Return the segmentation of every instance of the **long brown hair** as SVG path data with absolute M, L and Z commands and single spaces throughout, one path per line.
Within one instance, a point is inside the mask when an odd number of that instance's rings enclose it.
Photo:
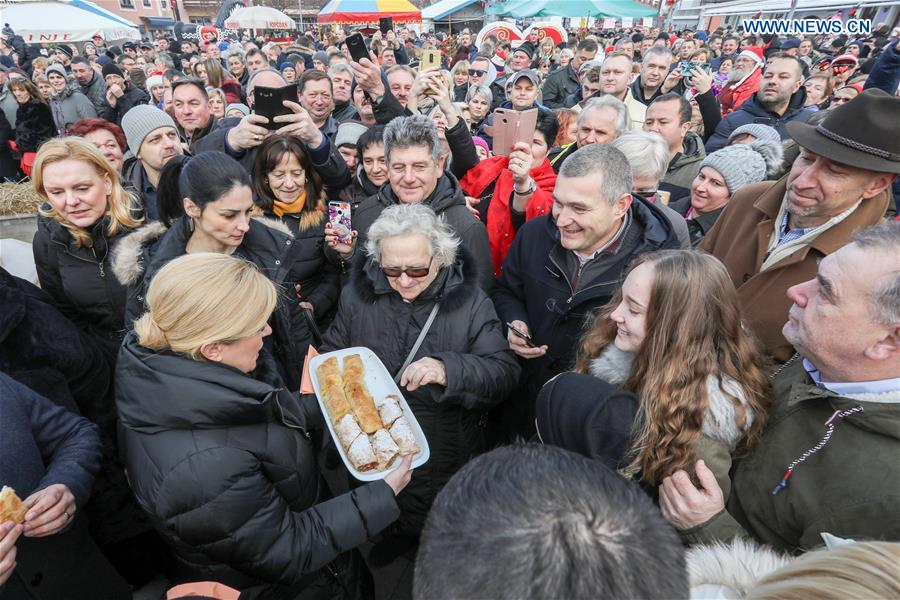
M 721 391 L 734 402 L 736 425 L 744 434 L 736 452 L 744 453 L 757 443 L 765 424 L 770 390 L 763 351 L 757 340 L 743 328 L 736 290 L 724 266 L 713 256 L 693 250 L 666 250 L 644 255 L 636 259 L 630 270 L 641 264 L 652 265 L 654 272 L 647 315 L 646 335 L 634 357 L 632 368 L 624 387 L 640 397 L 641 407 L 633 432 L 631 464 L 624 471 L 630 475 L 640 474 L 640 480 L 655 483 L 680 469 L 693 472 L 693 449 L 700 436 L 709 404 L 707 382 L 710 377 L 717 377 Z M 583 337 L 577 356 L 575 370 L 582 373 L 590 372 L 590 363 L 615 339 L 617 326 L 609 317 L 622 300 L 621 289 L 598 315 L 593 325 Z M 722 378 L 730 378 L 740 389 L 746 402 L 746 407 L 723 387 Z
M 118 173 L 94 145 L 83 138 L 73 136 L 47 141 L 41 146 L 36 156 L 32 174 L 32 180 L 36 192 L 46 200 L 47 196 L 43 180 L 43 170 L 47 165 L 69 159 L 81 161 L 102 177 L 108 178 L 111 183 L 112 192 L 107 198 L 107 207 L 105 215 L 109 217 L 108 235 L 113 236 L 123 229 L 133 229 L 142 224 L 143 218 L 136 216 L 139 201 L 122 187 Z M 48 203 L 40 207 L 39 212 L 42 216 L 53 218 L 69 231 L 77 245 L 87 247 L 92 246 L 92 239 L 89 232 L 66 219 Z

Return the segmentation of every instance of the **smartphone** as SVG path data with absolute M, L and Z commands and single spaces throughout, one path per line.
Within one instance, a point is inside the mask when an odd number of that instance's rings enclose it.
M 345 41 L 352 60 L 358 63 L 364 58 L 370 59 L 370 55 L 365 43 L 363 36 L 358 32 L 357 32 L 347 37 Z
M 538 113 L 538 109 L 534 108 L 523 111 L 517 111 L 510 109 L 497 108 L 493 114 L 493 154 L 509 156 L 512 146 L 522 141 L 530 146 L 535 132 Z
M 379 20 L 379 28 L 382 34 L 382 35 L 386 35 L 388 31 L 393 30 L 393 21 L 392 17 L 381 17 Z
M 345 202 L 332 201 L 328 203 L 328 213 L 329 223 L 333 232 L 337 237 L 339 243 L 348 245 L 352 243 L 351 208 L 350 203 Z
M 528 334 L 519 329 L 507 321 L 506 325 L 511 332 L 515 335 L 523 339 L 528 347 L 537 347 L 534 343 L 533 338 Z
M 283 105 L 283 101 L 287 100 L 294 102 L 298 102 L 298 91 L 297 84 L 291 84 L 278 88 L 273 88 L 261 86 L 255 87 L 253 91 L 254 101 L 254 113 L 266 117 L 269 121 L 263 126 L 270 130 L 276 130 L 283 126 L 283 123 L 276 123 L 273 118 L 276 116 L 293 114 L 291 110 Z
M 441 58 L 440 51 L 435 49 L 426 49 L 428 50 L 423 50 L 420 65 L 421 70 L 433 67 L 440 67 L 441 63 Z

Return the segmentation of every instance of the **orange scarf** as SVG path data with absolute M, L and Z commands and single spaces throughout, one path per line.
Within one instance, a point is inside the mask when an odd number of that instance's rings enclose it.
M 306 189 L 304 188 L 298 198 L 294 201 L 290 203 L 284 203 L 276 199 L 273 200 L 273 212 L 279 217 L 280 217 L 286 214 L 294 214 L 299 213 L 304 209 L 306 198 Z

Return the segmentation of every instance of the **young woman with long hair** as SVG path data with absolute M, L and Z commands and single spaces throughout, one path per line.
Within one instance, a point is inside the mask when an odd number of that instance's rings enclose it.
M 11 79 L 6 85 L 18 104 L 14 136 L 15 141 L 19 152 L 36 152 L 43 142 L 55 136 L 57 132 L 52 112 L 47 102 L 43 97 L 36 85 L 27 79 Z
M 761 345 L 743 328 L 737 295 L 723 264 L 710 255 L 688 250 L 664 250 L 637 258 L 620 290 L 599 315 L 582 340 L 576 359 L 575 371 L 590 374 L 634 393 L 640 400 L 639 414 L 634 424 L 629 464 L 622 472 L 654 490 L 663 478 L 681 469 L 693 474 L 694 463 L 700 458 L 713 471 L 727 499 L 730 488 L 729 472 L 733 455 L 749 450 L 757 443 L 765 424 L 769 387 Z

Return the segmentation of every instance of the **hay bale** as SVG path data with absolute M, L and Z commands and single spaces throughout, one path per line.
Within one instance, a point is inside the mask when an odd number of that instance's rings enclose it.
M 43 200 L 36 192 L 32 183 L 29 179 L 19 183 L 6 183 L 0 184 L 0 216 L 5 216 L 36 213 Z

